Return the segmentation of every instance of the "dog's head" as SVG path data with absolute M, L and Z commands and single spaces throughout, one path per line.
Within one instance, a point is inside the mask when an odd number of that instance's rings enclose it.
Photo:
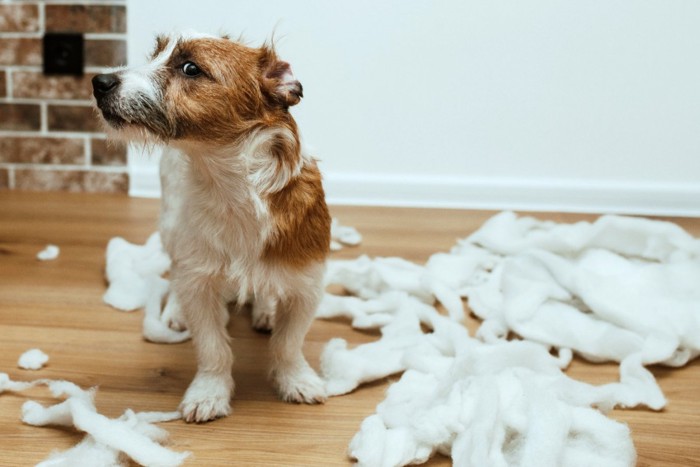
M 302 87 L 292 74 L 289 64 L 278 59 L 272 47 L 252 48 L 226 38 L 194 34 L 174 36 L 159 36 L 149 62 L 144 66 L 95 76 L 92 82 L 97 105 L 109 127 L 126 139 L 154 139 L 166 142 L 175 140 L 207 141 L 220 143 L 231 142 L 255 127 L 268 125 L 288 118 L 288 107 L 297 104 L 302 96 Z

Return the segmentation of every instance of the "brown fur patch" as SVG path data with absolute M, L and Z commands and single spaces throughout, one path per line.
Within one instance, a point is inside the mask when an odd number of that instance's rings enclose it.
M 156 45 L 153 51 L 150 56 L 151 60 L 158 56 L 162 52 L 164 51 L 168 44 L 170 40 L 167 36 L 159 35 L 156 38 Z
M 280 262 L 289 266 L 301 268 L 314 261 L 324 261 L 329 252 L 331 218 L 325 202 L 320 172 L 315 162 L 303 167 L 300 175 L 292 180 L 284 189 L 269 196 L 269 204 L 276 228 L 276 232 L 266 246 L 263 255 L 265 261 Z

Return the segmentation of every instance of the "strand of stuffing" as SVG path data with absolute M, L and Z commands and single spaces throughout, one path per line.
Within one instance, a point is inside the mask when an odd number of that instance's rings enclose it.
M 667 403 L 652 374 L 644 366 L 657 363 L 680 367 L 700 353 L 700 293 L 695 286 L 700 280 L 700 242 L 672 223 L 605 215 L 594 223 L 558 224 L 504 212 L 487 221 L 478 231 L 458 243 L 449 253 L 436 253 L 423 267 L 399 258 L 367 258 L 329 262 L 326 282 L 343 286 L 352 296 L 325 295 L 317 314 L 319 318 L 347 317 L 357 329 L 381 329 L 380 340 L 349 349 L 343 339 L 330 340 L 322 355 L 321 368 L 330 396 L 348 393 L 361 384 L 404 372 L 350 443 L 349 455 L 365 466 L 396 466 L 424 462 L 436 452 L 451 456 L 456 466 L 525 466 L 634 465 L 636 456 L 628 428 L 604 415 L 610 408 L 644 406 L 657 410 Z M 176 342 L 159 307 L 169 285 L 161 276 L 170 265 L 155 233 L 142 248 L 114 238 L 107 251 L 107 274 L 110 285 L 104 300 L 120 309 L 146 308 L 143 334 L 165 342 Z M 597 387 L 573 380 L 563 373 L 575 352 L 590 361 L 620 361 L 620 381 Z M 477 317 L 483 320 L 475 337 L 470 337 L 464 325 L 464 297 Z M 436 311 L 436 301 L 448 311 L 445 317 Z M 510 332 L 524 340 L 506 340 Z
M 46 459 L 38 464 L 37 467 L 72 467 L 79 466 L 124 467 L 131 465 L 130 460 L 144 466 L 165 467 L 175 467 L 181 465 L 190 454 L 189 452 L 175 452 L 161 445 L 168 439 L 168 432 L 153 424 L 182 418 L 179 412 L 142 412 L 138 413 L 128 410 L 118 419 L 110 419 L 98 413 L 94 403 L 96 389 L 84 390 L 73 383 L 66 381 L 41 379 L 28 382 L 12 381 L 6 373 L 0 373 L 0 395 L 4 392 L 21 392 L 36 386 L 47 386 L 55 398 L 63 398 L 62 402 L 46 407 L 31 399 L 22 405 L 22 422 L 34 426 L 45 426 L 50 425 L 75 428 L 86 433 L 82 441 L 74 447 L 62 452 L 54 452 Z

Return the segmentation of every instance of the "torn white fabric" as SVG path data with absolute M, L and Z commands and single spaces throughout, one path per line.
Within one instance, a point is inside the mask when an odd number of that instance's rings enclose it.
M 635 453 L 627 428 L 596 411 L 643 405 L 659 410 L 666 402 L 646 364 L 658 363 L 679 366 L 700 354 L 700 243 L 674 224 L 608 215 L 593 223 L 562 225 L 501 213 L 447 253 L 435 254 L 424 267 L 393 258 L 362 259 L 330 262 L 327 282 L 341 285 L 356 297 L 326 296 L 319 309 L 318 317 L 347 316 L 357 328 L 381 328 L 381 340 L 349 349 L 343 340 L 331 340 L 324 352 L 321 365 L 329 394 L 349 392 L 359 384 L 405 371 L 399 382 L 389 388 L 387 399 L 378 406 L 376 414 L 366 420 L 350 445 L 350 454 L 362 465 L 403 465 L 424 461 L 437 450 L 453 457 L 455 465 L 634 465 Z M 620 381 L 597 387 L 574 381 L 559 370 L 569 364 L 573 351 L 592 361 L 620 361 Z M 459 323 L 462 297 L 468 298 L 471 309 L 484 320 L 474 340 Z M 430 306 L 436 299 L 447 307 L 451 321 L 441 316 Z M 505 341 L 510 332 L 530 342 Z M 558 357 L 551 356 L 550 350 L 558 350 Z
M 55 425 L 60 426 L 73 426 L 87 435 L 79 444 L 68 450 L 50 454 L 48 458 L 37 465 L 45 467 L 54 466 L 70 467 L 83 465 L 124 467 L 130 464 L 129 459 L 146 466 L 172 467 L 181 465 L 190 454 L 189 452 L 175 452 L 161 445 L 167 438 L 167 432 L 153 423 L 175 420 L 182 418 L 179 412 L 152 412 L 138 413 L 128 410 L 119 419 L 110 419 L 98 413 L 94 405 L 95 389 L 85 390 L 68 381 L 37 380 L 30 382 L 16 382 L 11 380 L 7 374 L 0 372 L 0 394 L 4 391 L 19 392 L 37 385 L 46 385 L 55 398 L 66 398 L 62 402 L 46 407 L 32 400 L 24 403 L 22 409 L 22 422 L 35 426 Z
M 336 251 L 341 250 L 345 244 L 345 246 L 355 246 L 360 244 L 362 240 L 362 235 L 353 227 L 341 225 L 339 220 L 333 217 L 331 225 L 331 250 Z
M 49 359 L 48 355 L 39 349 L 31 349 L 25 352 L 19 357 L 18 362 L 18 367 L 23 369 L 34 370 L 39 370 L 47 363 Z
M 44 261 L 54 260 L 59 257 L 60 251 L 59 247 L 55 245 L 49 244 L 44 249 L 37 253 L 37 259 Z

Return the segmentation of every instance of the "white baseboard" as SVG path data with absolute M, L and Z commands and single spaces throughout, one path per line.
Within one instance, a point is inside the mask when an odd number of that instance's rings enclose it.
M 419 176 L 391 176 L 359 173 L 349 174 L 328 173 L 324 177 L 324 185 L 329 205 L 356 205 L 500 210 L 632 214 L 700 217 L 700 184 L 680 183 L 650 183 L 579 180 L 537 180 L 494 178 L 474 178 Z M 130 196 L 156 198 L 160 196 L 160 185 L 156 166 L 141 166 L 130 169 Z
M 651 215 L 700 216 L 700 184 L 674 183 L 615 182 L 592 180 L 540 180 L 509 178 L 486 178 L 407 176 L 381 176 L 362 174 L 326 174 L 324 183 L 329 203 L 345 205 L 375 205 L 472 209 L 565 212 L 637 214 Z
M 129 170 L 129 195 L 133 197 L 150 198 L 160 198 L 161 192 L 159 173 L 159 168 L 158 163 L 150 165 L 130 165 Z

